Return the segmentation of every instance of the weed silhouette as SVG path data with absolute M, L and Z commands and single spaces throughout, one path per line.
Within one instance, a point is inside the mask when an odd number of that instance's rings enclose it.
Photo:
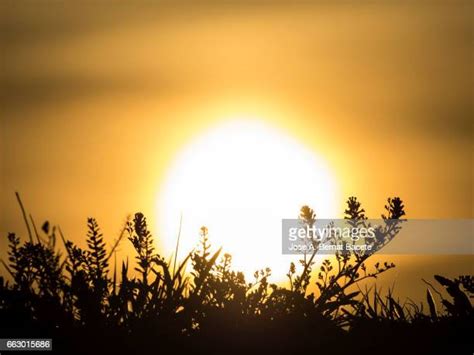
M 447 300 L 432 284 L 426 281 L 428 312 L 424 312 L 422 304 L 396 299 L 390 289 L 384 296 L 376 286 L 363 289 L 360 281 L 377 277 L 396 266 L 390 262 L 369 264 L 370 254 L 340 252 L 316 265 L 315 252 L 290 265 L 287 275 L 288 288 L 269 283 L 270 268 L 256 271 L 253 280 L 247 281 L 243 273 L 232 269 L 232 256 L 219 250 L 212 253 L 207 228 L 202 226 L 199 246 L 180 261 L 175 258 L 167 261 L 155 251 L 153 238 L 144 215 L 139 213 L 127 221 L 120 236 L 108 252 L 98 221 L 89 217 L 85 249 L 66 239 L 60 229 L 46 222 L 38 232 L 31 217 L 29 222 L 20 199 L 17 195 L 28 231 L 28 240 L 23 243 L 15 233 L 8 234 L 8 262 L 2 261 L 10 280 L 0 276 L 0 334 L 2 338 L 52 338 L 54 352 L 62 354 L 130 354 L 137 353 L 192 354 L 292 354 L 307 353 L 363 354 L 376 352 L 388 354 L 411 353 L 473 353 L 471 333 L 474 315 L 470 300 L 473 296 L 473 276 L 464 275 L 453 280 L 437 275 L 433 277 L 451 298 Z M 377 251 L 396 236 L 400 229 L 405 210 L 401 198 L 388 198 L 383 217 L 385 225 L 378 228 L 373 243 Z M 367 225 L 365 212 L 357 198 L 349 197 L 344 217 L 354 226 Z M 136 252 L 134 265 L 125 260 L 111 268 L 111 259 L 118 245 L 126 236 Z M 316 222 L 316 214 L 309 206 L 303 206 L 299 218 L 309 226 Z M 63 248 L 58 247 L 56 241 L 58 234 L 63 242 Z M 312 281 L 316 287 L 314 292 L 309 292 Z M 438 310 L 437 297 L 443 307 Z

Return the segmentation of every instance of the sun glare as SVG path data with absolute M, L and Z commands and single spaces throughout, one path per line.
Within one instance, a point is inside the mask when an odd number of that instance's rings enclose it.
M 295 139 L 262 121 L 251 119 L 234 119 L 218 125 L 189 143 L 175 158 L 161 187 L 158 206 L 158 216 L 161 238 L 167 256 L 174 252 L 181 218 L 180 259 L 198 244 L 200 227 L 208 227 L 210 241 L 215 248 L 222 246 L 224 251 L 232 254 L 234 267 L 245 272 L 248 277 L 257 269 L 271 267 L 274 275 L 281 275 L 288 267 L 289 258 L 281 254 L 281 219 L 286 218 L 297 218 L 301 205 L 311 205 L 319 217 L 336 217 L 338 196 L 336 180 L 327 164 L 324 160 Z

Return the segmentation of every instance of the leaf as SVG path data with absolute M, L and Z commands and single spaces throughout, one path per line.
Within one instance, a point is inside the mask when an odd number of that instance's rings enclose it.
M 438 282 L 439 283 L 444 286 L 451 286 L 455 283 L 454 282 L 442 276 L 438 275 L 434 275 L 434 277 Z
M 436 320 L 437 318 L 437 312 L 435 302 L 431 292 L 429 288 L 427 288 L 427 301 L 429 306 L 430 312 L 432 319 Z

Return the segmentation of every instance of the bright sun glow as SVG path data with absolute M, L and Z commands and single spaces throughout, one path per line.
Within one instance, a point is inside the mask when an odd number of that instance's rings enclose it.
M 281 254 L 281 219 L 286 218 L 297 218 L 301 205 L 311 205 L 319 217 L 336 217 L 338 199 L 336 181 L 329 168 L 323 160 L 294 139 L 280 131 L 260 121 L 239 119 L 222 124 L 194 140 L 179 153 L 169 170 L 161 190 L 158 207 L 158 218 L 166 255 L 174 253 L 181 214 L 182 220 L 179 258 L 196 246 L 199 240 L 199 230 L 202 225 L 208 227 L 210 241 L 215 248 L 222 246 L 224 251 L 232 254 L 234 267 L 245 272 L 248 277 L 257 269 L 271 266 L 273 275 L 284 274 L 288 267 L 290 258 Z

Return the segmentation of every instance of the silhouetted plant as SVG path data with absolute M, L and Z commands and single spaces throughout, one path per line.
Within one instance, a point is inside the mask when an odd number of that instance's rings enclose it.
M 368 278 L 376 278 L 380 274 L 394 267 L 393 263 L 386 262 L 382 264 L 376 263 L 373 271 L 368 270 L 366 260 L 373 254 L 365 253 L 359 253 L 350 254 L 336 250 L 335 263 L 329 259 L 323 260 L 317 278 L 316 285 L 319 291 L 319 296 L 310 293 L 306 298 L 312 302 L 316 310 L 326 316 L 333 318 L 342 323 L 347 321 L 346 316 L 340 312 L 342 307 L 352 307 L 358 302 L 356 298 L 360 291 L 349 291 L 351 287 Z M 402 201 L 397 197 L 389 200 L 387 208 L 388 214 L 384 218 L 386 225 L 375 230 L 377 237 L 373 242 L 374 249 L 379 249 L 395 237 L 400 228 L 396 220 L 405 214 Z M 295 264 L 291 264 L 289 273 L 287 275 L 290 281 L 290 290 L 305 295 L 310 281 L 312 268 L 314 264 L 314 258 L 317 252 L 316 247 L 311 256 L 300 261 L 303 268 L 301 275 L 296 275 Z M 366 218 L 365 213 L 356 197 L 350 197 L 347 202 L 346 217 L 350 225 L 355 226 L 365 225 Z M 300 218 L 307 224 L 314 224 L 316 216 L 313 211 L 305 205 L 301 211 Z
M 128 223 L 127 230 L 129 234 L 129 238 L 137 253 L 136 257 L 138 266 L 135 270 L 141 273 L 142 277 L 141 281 L 145 287 L 148 285 L 148 277 L 155 261 L 153 251 L 154 253 L 153 239 L 150 232 L 148 230 L 146 220 L 143 214 L 137 212 L 133 221 Z
M 452 297 L 452 301 L 447 300 L 442 297 L 442 303 L 446 309 L 448 313 L 454 316 L 473 316 L 473 308 L 466 293 L 462 291 L 460 287 L 462 282 L 458 279 L 451 280 L 439 275 L 435 275 L 434 278 L 440 285 L 444 286 L 448 294 Z M 466 282 L 466 278 L 463 278 L 464 282 Z
M 453 280 L 436 275 L 437 282 L 444 287 L 451 299 L 446 299 L 431 285 L 427 292 L 428 313 L 423 312 L 423 305 L 408 301 L 401 303 L 390 288 L 385 296 L 376 286 L 363 289 L 359 286 L 362 280 L 374 278 L 394 267 L 393 263 L 385 262 L 368 265 L 368 260 L 373 254 L 336 252 L 335 257 L 316 262 L 316 250 L 296 263 L 291 262 L 288 274 L 289 288 L 269 283 L 271 272 L 269 268 L 255 271 L 252 282 L 247 282 L 243 273 L 232 269 L 232 256 L 226 253 L 221 256 L 221 249 L 212 252 L 207 227 L 201 227 L 199 245 L 180 262 L 164 259 L 155 250 L 155 242 L 143 214 L 137 213 L 132 220 L 127 221 L 125 228 L 108 253 L 103 236 L 96 220 L 89 217 L 85 249 L 66 239 L 60 229 L 45 223 L 39 232 L 33 227 L 36 238 L 23 242 L 13 233 L 8 234 L 8 264 L 2 262 L 12 278 L 12 284 L 0 277 L 0 329 L 11 332 L 12 325 L 31 330 L 43 327 L 53 334 L 74 338 L 79 329 L 78 339 L 89 330 L 99 339 L 102 333 L 118 334 L 142 349 L 147 344 L 160 348 L 154 336 L 172 351 L 186 349 L 191 352 L 201 347 L 213 353 L 222 353 L 222 348 L 210 349 L 212 343 L 233 344 L 237 354 L 250 349 L 241 347 L 246 341 L 256 353 L 273 352 L 289 353 L 305 349 L 304 342 L 314 338 L 315 330 L 333 340 L 362 332 L 375 332 L 385 324 L 413 328 L 419 325 L 444 329 L 452 323 L 459 329 L 467 329 L 472 323 L 473 312 L 469 299 L 472 295 L 473 276 L 465 275 Z M 378 251 L 398 234 L 405 212 L 402 200 L 396 197 L 388 199 L 383 218 L 385 223 L 377 228 L 374 246 Z M 110 269 L 110 259 L 125 232 L 135 251 L 135 267 L 124 261 Z M 369 226 L 365 212 L 357 198 L 349 197 L 345 217 L 352 226 Z M 311 227 L 317 221 L 315 212 L 308 206 L 303 206 L 299 214 L 302 222 Z M 304 340 L 302 344 L 291 343 L 284 339 L 290 332 Z M 63 241 L 65 254 L 60 253 L 55 243 L 57 230 Z M 431 289 L 440 296 L 443 310 L 439 310 Z M 233 334 L 239 334 L 241 344 L 235 344 Z M 326 337 L 319 337 L 317 341 L 322 345 Z M 272 346 L 272 341 L 285 346 Z M 84 352 L 78 343 L 78 352 Z M 312 284 L 316 290 L 310 293 Z M 125 347 L 124 341 L 116 340 Z M 117 346 L 115 352 L 122 350 Z

